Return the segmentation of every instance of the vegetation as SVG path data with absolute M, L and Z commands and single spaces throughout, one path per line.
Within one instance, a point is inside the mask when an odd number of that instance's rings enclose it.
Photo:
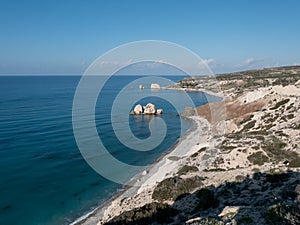
M 205 210 L 214 207 L 216 207 L 218 204 L 219 203 L 214 194 L 214 192 L 207 188 L 203 188 L 196 192 L 196 197 L 198 201 L 194 209 L 194 212 L 201 210 Z
M 260 166 L 264 164 L 264 163 L 269 161 L 269 158 L 261 151 L 257 151 L 259 152 L 256 152 L 247 157 L 248 160 L 255 165 L 260 165 Z
M 154 202 L 152 203 L 144 205 L 146 206 L 129 211 L 127 211 L 109 221 L 109 222 L 105 223 L 105 225 L 117 225 L 124 224 L 128 225 L 145 224 L 151 224 L 155 222 L 161 224 L 167 224 L 173 222 L 173 218 L 178 212 L 167 204 L 166 204 Z
M 200 153 L 206 151 L 207 147 L 202 147 L 202 148 L 198 150 L 198 151 L 191 155 L 192 159 L 193 158 L 197 157 Z
M 284 99 L 284 100 L 277 102 L 275 106 L 270 109 L 273 110 L 274 110 L 278 108 L 283 105 L 284 105 L 289 102 L 289 99 Z
M 268 224 L 284 225 L 289 225 L 300 224 L 300 213 L 298 208 L 296 207 L 298 206 L 292 206 L 284 204 L 280 204 L 280 203 L 272 206 L 268 209 L 266 217 L 266 221 Z
M 247 131 L 255 126 L 256 122 L 256 120 L 252 120 L 254 121 L 251 121 L 244 125 L 243 130 L 242 128 L 242 132 L 245 131 Z
M 184 175 L 191 172 L 195 172 L 199 171 L 197 167 L 193 166 L 184 165 L 184 166 L 179 169 L 177 173 L 179 176 Z
M 254 116 L 253 114 L 248 116 L 247 116 L 239 123 L 242 124 L 243 124 L 251 121 Z
M 155 189 L 152 195 L 152 199 L 160 201 L 169 200 L 174 200 L 179 196 L 183 194 L 188 193 L 195 189 L 195 188 L 199 188 L 202 184 L 201 178 L 197 176 L 191 178 L 183 179 L 177 176 L 175 177 L 168 178 L 159 183 Z

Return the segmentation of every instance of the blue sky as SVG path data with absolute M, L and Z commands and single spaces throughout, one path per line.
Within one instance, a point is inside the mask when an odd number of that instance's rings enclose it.
M 212 0 L 208 1 L 194 0 L 183 1 L 157 0 L 145 1 L 88 0 L 84 1 L 68 0 L 61 1 L 57 0 L 22 0 L 0 0 L 0 74 L 44 74 L 48 75 L 73 74 L 82 74 L 89 64 L 98 57 L 110 49 L 129 42 L 141 40 L 163 40 L 177 43 L 190 49 L 208 62 L 212 70 L 217 73 L 265 67 L 300 64 L 300 0 Z

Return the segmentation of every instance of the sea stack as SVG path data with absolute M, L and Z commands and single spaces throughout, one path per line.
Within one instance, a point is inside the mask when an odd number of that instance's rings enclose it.
M 149 102 L 146 106 L 142 106 L 141 104 L 136 105 L 133 110 L 131 110 L 129 114 L 132 115 L 142 115 L 140 114 L 149 115 L 160 115 L 164 112 L 163 111 L 162 109 L 156 109 L 156 106 L 154 104 L 150 103 Z
M 160 89 L 160 85 L 156 83 L 152 83 L 151 85 L 151 89 Z
M 139 104 L 135 106 L 133 111 L 135 115 L 136 114 L 139 115 L 143 113 L 144 111 L 144 107 L 141 105 Z

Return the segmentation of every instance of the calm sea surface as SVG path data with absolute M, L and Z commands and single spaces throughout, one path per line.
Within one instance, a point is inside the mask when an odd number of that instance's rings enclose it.
M 114 183 L 97 174 L 84 160 L 76 144 L 72 127 L 72 107 L 74 94 L 80 77 L 72 76 L 32 76 L 8 77 L 2 76 L 0 80 L 0 225 L 32 225 L 51 224 L 55 225 L 68 224 L 84 214 L 90 211 L 121 189 L 122 185 Z M 134 165 L 147 165 L 155 160 L 164 152 L 171 148 L 179 137 L 181 128 L 188 130 L 192 125 L 190 121 L 184 120 L 181 125 L 179 114 L 184 109 L 178 109 L 163 99 L 159 97 L 159 93 L 169 93 L 179 99 L 183 96 L 184 92 L 172 90 L 161 90 L 151 97 L 145 98 L 136 103 L 146 104 L 151 101 L 164 110 L 162 117 L 167 125 L 167 135 L 163 142 L 155 149 L 147 153 L 130 150 L 119 141 L 115 134 L 111 124 L 111 105 L 121 88 L 137 77 L 129 76 L 118 76 L 109 80 L 102 92 L 96 107 L 96 123 L 99 135 L 105 146 L 115 158 L 123 162 Z M 148 127 L 149 119 L 145 117 L 128 116 L 131 131 L 139 138 L 147 138 L 150 134 Z M 196 105 L 201 105 L 207 103 L 207 99 L 203 93 L 192 92 L 188 93 Z M 181 78 L 177 76 L 168 78 L 176 81 Z M 210 97 L 208 101 L 216 101 L 218 98 Z M 151 90 L 145 89 L 144 91 L 150 94 Z

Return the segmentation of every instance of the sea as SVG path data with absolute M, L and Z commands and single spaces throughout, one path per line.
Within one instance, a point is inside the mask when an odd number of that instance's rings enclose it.
M 69 224 L 91 211 L 124 188 L 123 184 L 116 183 L 96 172 L 86 161 L 79 150 L 74 134 L 72 123 L 72 109 L 75 92 L 81 78 L 80 76 L 0 76 L 0 225 L 60 225 Z M 172 95 L 177 99 L 183 99 L 186 94 L 192 99 L 196 107 L 214 101 L 219 101 L 218 97 L 207 95 L 202 92 L 186 92 L 175 90 L 151 90 L 146 83 L 144 90 L 139 90 L 137 86 L 130 87 L 133 92 L 142 91 L 147 95 L 135 103 L 144 105 L 150 102 L 163 109 L 163 114 L 159 117 L 164 120 L 167 129 L 165 138 L 155 149 L 145 152 L 131 150 L 119 140 L 112 125 L 112 109 L 114 100 L 125 86 L 143 76 L 111 76 L 99 94 L 95 110 L 95 122 L 99 136 L 105 147 L 113 157 L 129 165 L 148 166 L 163 154 L 172 149 L 182 134 L 192 128 L 193 122 L 186 119 L 180 119 L 179 115 L 185 109 L 174 105 L 159 95 L 164 94 Z M 144 116 L 125 115 L 131 131 L 137 138 L 144 139 L 152 135 L 149 126 L 151 118 Z M 176 82 L 184 77 L 179 76 L 168 76 L 169 81 Z M 114 173 L 122 173 L 122 171 L 115 171 L 111 168 Z M 118 109 L 114 117 L 118 119 Z M 124 114 L 119 117 L 124 119 Z

